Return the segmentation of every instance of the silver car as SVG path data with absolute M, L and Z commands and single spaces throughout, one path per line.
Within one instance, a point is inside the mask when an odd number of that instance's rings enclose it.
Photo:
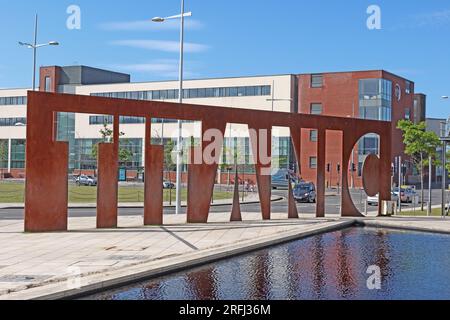
M 369 206 L 378 206 L 379 204 L 379 194 L 377 194 L 377 195 L 373 197 L 369 197 L 367 198 L 367 202 Z M 396 192 L 392 192 L 391 195 L 391 201 L 393 201 L 398 202 L 398 198 L 397 194 L 394 193 Z
M 79 186 L 97 186 L 97 180 L 95 177 L 91 176 L 84 175 L 80 175 L 80 176 L 76 178 L 76 184 Z

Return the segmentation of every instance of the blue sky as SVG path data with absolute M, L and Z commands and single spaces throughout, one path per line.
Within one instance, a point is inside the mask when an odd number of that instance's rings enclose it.
M 450 102 L 441 101 L 440 96 L 450 94 L 450 40 L 450 2 L 438 0 L 419 1 L 393 0 L 318 0 L 314 1 L 298 0 L 186 0 L 186 9 L 193 12 L 193 17 L 189 19 L 186 32 L 186 75 L 191 78 L 338 71 L 382 68 L 410 79 L 416 83 L 416 91 L 428 94 L 428 117 L 447 117 L 450 113 Z M 17 41 L 32 41 L 34 12 L 40 14 L 40 28 L 39 41 L 59 40 L 62 46 L 40 49 L 38 65 L 64 65 L 81 64 L 117 70 L 130 73 L 133 81 L 177 79 L 179 29 L 176 22 L 160 25 L 145 21 L 154 16 L 165 16 L 179 13 L 180 0 L 144 0 L 110 1 L 64 0 L 14 1 L 0 0 L 1 7 L 0 32 L 0 88 L 29 87 L 31 82 L 31 51 L 17 45 Z M 382 11 L 382 30 L 371 30 L 366 27 L 368 5 L 379 5 Z M 81 30 L 70 30 L 66 28 L 67 7 L 74 4 L 81 8 Z

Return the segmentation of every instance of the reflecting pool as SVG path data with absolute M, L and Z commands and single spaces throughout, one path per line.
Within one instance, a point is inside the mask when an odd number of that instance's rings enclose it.
M 336 232 L 320 235 L 259 251 L 159 278 L 89 297 L 89 299 L 138 300 L 268 300 L 291 299 L 295 300 L 340 299 L 450 299 L 450 236 L 367 228 L 352 228 Z M 374 273 L 367 273 L 370 266 L 376 266 L 381 272 L 381 289 L 369 290 L 368 282 L 373 285 Z

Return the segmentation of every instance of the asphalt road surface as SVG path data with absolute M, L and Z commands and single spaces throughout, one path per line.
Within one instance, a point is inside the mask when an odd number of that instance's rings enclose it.
M 24 214 L 23 209 L 0 209 L 0 220 L 18 220 L 23 219 Z M 339 214 L 340 210 L 340 196 L 326 196 L 326 214 Z M 363 213 L 365 208 L 366 195 L 358 190 L 352 191 L 352 198 L 357 208 Z M 94 217 L 96 213 L 94 209 L 90 208 L 88 209 L 69 209 L 69 217 Z M 119 216 L 128 216 L 143 215 L 143 208 L 127 208 L 125 209 L 119 209 Z M 272 212 L 287 212 L 288 208 L 287 200 L 272 202 Z M 301 203 L 297 205 L 299 213 L 308 214 L 314 214 L 316 206 L 312 204 Z M 240 206 L 243 212 L 260 212 L 260 208 L 259 204 L 248 204 Z M 224 212 L 231 212 L 231 205 L 225 205 L 223 206 L 215 206 L 211 208 L 211 213 Z M 433 190 L 433 205 L 437 205 L 441 203 L 441 190 Z M 287 197 L 287 191 L 283 190 L 275 190 L 272 194 L 284 197 Z M 171 208 L 167 208 L 164 212 L 166 214 L 175 214 L 175 209 Z M 404 204 L 403 207 L 407 210 L 412 206 L 408 204 Z M 369 211 L 376 210 L 376 207 L 369 207 Z M 185 208 L 183 208 L 183 212 L 185 212 Z

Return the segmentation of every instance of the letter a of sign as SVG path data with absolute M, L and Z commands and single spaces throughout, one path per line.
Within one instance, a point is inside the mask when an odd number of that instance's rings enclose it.
M 367 28 L 370 30 L 380 30 L 381 28 L 381 8 L 377 5 L 372 5 L 367 8 L 367 14 L 371 15 L 367 18 Z

